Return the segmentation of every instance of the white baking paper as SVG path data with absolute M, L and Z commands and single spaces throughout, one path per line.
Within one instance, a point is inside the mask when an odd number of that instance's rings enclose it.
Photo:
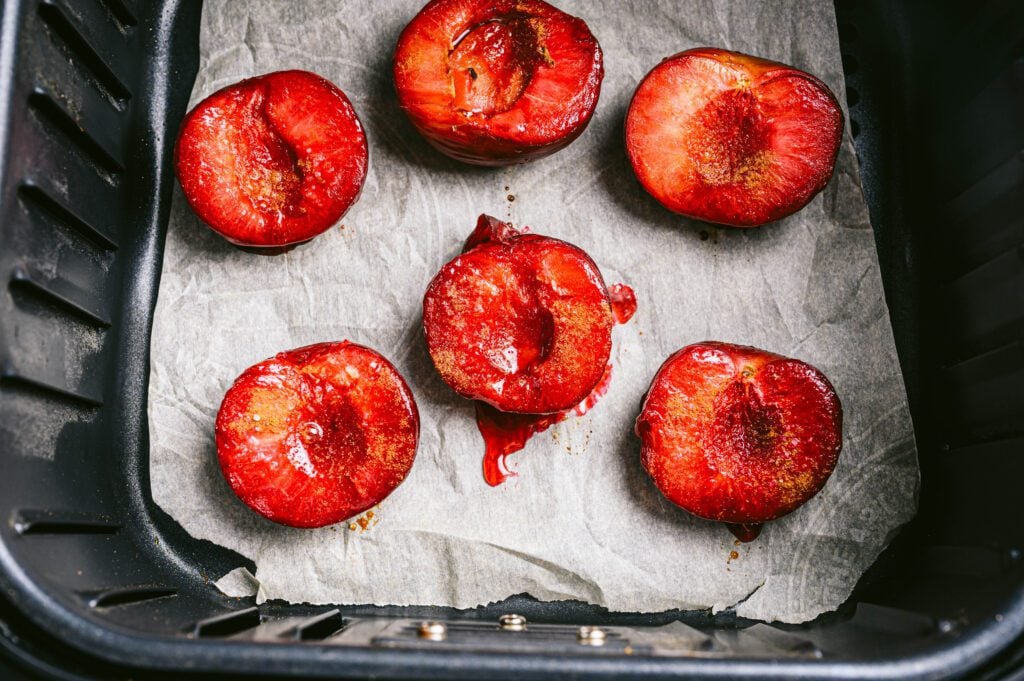
M 255 561 L 262 598 L 321 603 L 476 606 L 524 592 L 543 600 L 577 599 L 619 611 L 734 608 L 739 616 L 796 623 L 836 608 L 915 508 L 918 474 L 913 434 L 852 144 L 847 133 L 834 178 L 822 193 L 797 215 L 764 228 L 730 231 L 688 221 L 661 209 L 636 183 L 624 154 L 623 117 L 632 92 L 643 75 L 665 56 L 699 45 L 721 46 L 793 64 L 819 76 L 843 98 L 843 78 L 832 4 L 826 0 L 639 2 L 560 0 L 561 8 L 586 20 L 603 47 L 606 73 L 595 117 L 581 139 L 551 157 L 523 166 L 494 170 L 461 165 L 432 150 L 402 117 L 393 91 L 390 60 L 399 33 L 421 1 L 206 0 L 203 11 L 200 70 L 192 103 L 240 78 L 282 69 L 309 69 L 329 78 L 349 95 L 368 132 L 371 164 L 363 195 L 339 226 L 285 255 L 266 258 L 239 251 L 200 224 L 176 189 L 152 339 L 150 392 L 151 478 L 154 499 L 192 535 L 224 545 Z M 481 475 L 482 446 L 471 403 L 458 397 L 437 377 L 425 349 L 420 319 L 424 286 L 461 245 L 483 212 L 577 244 L 593 256 L 609 284 L 625 281 L 636 290 L 640 308 L 632 323 L 616 328 L 612 388 L 591 414 L 555 426 L 509 460 L 520 476 L 495 489 Z M 640 466 L 633 422 L 650 379 L 667 354 L 705 338 L 752 345 L 808 361 L 828 374 L 845 405 L 844 451 L 826 489 L 795 513 L 767 525 L 759 540 L 738 546 L 724 526 L 691 517 L 662 498 Z M 309 531 L 276 526 L 248 509 L 232 495 L 215 462 L 214 417 L 224 392 L 243 369 L 284 349 L 340 338 L 371 346 L 392 360 L 413 387 L 422 419 L 422 437 L 412 474 L 366 521 Z

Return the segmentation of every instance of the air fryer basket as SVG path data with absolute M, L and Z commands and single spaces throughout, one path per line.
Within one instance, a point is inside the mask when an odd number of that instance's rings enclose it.
M 306 607 L 226 598 L 210 582 L 243 559 L 186 534 L 152 502 L 149 490 L 146 409 L 148 342 L 173 183 L 169 152 L 195 77 L 200 3 L 188 0 L 6 0 L 0 11 L 0 270 L 8 278 L 0 309 L 0 602 L 0 675 L 13 676 L 15 668 L 56 677 L 267 675 L 410 678 L 549 678 L 571 674 L 600 677 L 937 678 L 979 674 L 991 679 L 1018 667 L 1024 621 L 1021 550 L 1024 540 L 1024 293 L 1024 2 L 898 3 L 875 0 L 836 2 L 851 120 L 920 450 L 922 485 L 919 514 L 869 571 L 843 609 L 802 626 L 774 626 L 701 611 L 653 615 L 612 614 L 580 603 L 545 604 L 523 596 L 468 612 L 440 608 Z M 416 629 L 425 618 L 447 622 L 447 641 L 421 640 Z M 599 625 L 609 634 L 604 647 L 577 643 L 579 625 Z M 496 618 L 509 611 L 523 614 L 532 625 L 524 632 L 499 631 Z

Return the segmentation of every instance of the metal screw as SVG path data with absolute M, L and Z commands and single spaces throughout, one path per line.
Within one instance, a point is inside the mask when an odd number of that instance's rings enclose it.
M 419 637 L 427 640 L 436 641 L 442 641 L 446 639 L 447 635 L 447 628 L 444 623 L 433 621 L 428 621 L 420 624 L 418 630 Z
M 578 631 L 577 640 L 581 645 L 597 646 L 601 646 L 605 643 L 607 636 L 605 631 L 599 627 L 587 626 L 581 626 Z
M 527 623 L 527 619 L 523 616 L 518 614 L 508 613 L 500 616 L 498 620 L 499 626 L 502 630 L 513 631 L 522 631 L 526 629 Z

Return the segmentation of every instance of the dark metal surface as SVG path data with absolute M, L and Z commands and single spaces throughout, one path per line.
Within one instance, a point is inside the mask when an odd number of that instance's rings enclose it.
M 183 678 L 283 676 L 410 678 L 750 678 L 949 678 L 973 673 L 994 679 L 1021 664 L 1015 641 L 1024 631 L 1024 594 L 1022 590 L 1024 423 L 1024 123 L 1024 5 L 1018 2 L 890 3 L 883 0 L 839 1 L 837 11 L 854 133 L 896 339 L 918 435 L 923 483 L 919 516 L 886 551 L 839 612 L 798 627 L 743 622 L 728 612 L 611 613 L 583 603 L 541 603 L 523 595 L 477 609 L 290 606 L 225 598 L 208 582 L 244 560 L 223 549 L 191 538 L 153 503 L 149 490 L 146 396 L 149 333 L 173 183 L 169 153 L 197 68 L 199 1 L 9 0 L 0 9 L 0 273 L 8 279 L 0 304 L 0 624 L 0 676 L 15 668 L 52 678 Z M 603 647 L 577 641 L 579 625 L 600 625 L 607 634 Z M 424 619 L 445 622 L 445 640 L 427 641 L 415 632 Z M 498 615 L 515 611 L 531 623 L 524 632 L 498 630 Z

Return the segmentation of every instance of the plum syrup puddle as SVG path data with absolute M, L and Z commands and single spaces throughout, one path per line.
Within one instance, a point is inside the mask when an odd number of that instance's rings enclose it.
M 592 392 L 576 406 L 563 411 L 547 414 L 520 414 L 501 411 L 484 402 L 476 401 L 476 421 L 485 445 L 483 464 L 483 477 L 490 486 L 498 486 L 517 474 L 508 468 L 506 460 L 509 455 L 522 449 L 533 435 L 546 431 L 550 427 L 567 419 L 572 415 L 582 416 L 592 409 L 607 392 L 610 386 L 612 374 L 612 365 L 609 361 L 604 373 Z M 620 283 L 611 287 L 609 291 L 614 320 L 618 324 L 624 324 L 631 319 L 637 308 L 636 295 L 630 287 Z

